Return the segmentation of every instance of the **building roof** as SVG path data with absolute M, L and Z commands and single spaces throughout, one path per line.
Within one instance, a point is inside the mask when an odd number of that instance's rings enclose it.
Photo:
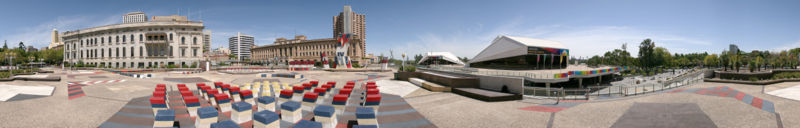
M 423 55 L 423 58 L 419 60 L 418 64 L 420 64 L 426 60 L 427 60 L 433 57 L 441 57 L 441 59 L 457 64 L 461 65 L 465 65 L 465 63 L 459 60 L 458 57 L 453 54 L 449 52 L 427 52 L 427 53 Z
M 473 58 L 469 63 L 473 63 L 486 61 L 504 58 L 528 54 L 528 47 L 552 48 L 557 49 L 567 49 L 564 45 L 559 42 L 547 40 L 530 38 L 524 37 L 518 37 L 512 36 L 500 35 L 493 40 L 490 45 Z
M 537 47 L 550 48 L 566 49 L 568 48 L 559 42 L 554 41 L 546 40 L 531 38 L 523 37 L 509 36 L 501 35 L 519 43 L 521 43 L 528 46 L 533 46 Z

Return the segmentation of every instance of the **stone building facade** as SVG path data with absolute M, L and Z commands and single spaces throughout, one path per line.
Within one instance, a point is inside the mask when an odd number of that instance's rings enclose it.
M 169 16 L 167 17 L 160 17 L 156 20 L 107 25 L 72 31 L 68 31 L 61 34 L 64 44 L 64 63 L 73 64 L 79 63 L 96 65 L 97 67 L 134 68 L 161 67 L 172 64 L 180 67 L 184 65 L 189 66 L 195 64 L 199 65 L 199 62 L 203 60 L 203 33 L 204 25 L 198 21 L 188 21 L 185 17 L 177 16 Z
M 333 60 L 335 52 L 335 47 L 339 42 L 336 38 L 331 38 L 307 40 L 305 36 L 299 35 L 290 40 L 283 38 L 278 38 L 273 44 L 256 47 L 252 49 L 253 54 L 252 58 L 252 62 L 270 64 L 280 63 L 285 64 L 290 61 L 310 61 L 321 62 L 321 54 L 326 54 L 329 61 Z M 355 35 L 348 44 L 352 48 L 348 50 L 348 54 L 352 55 L 353 63 L 359 63 L 364 56 L 363 49 L 357 49 L 352 47 L 360 45 L 361 39 Z

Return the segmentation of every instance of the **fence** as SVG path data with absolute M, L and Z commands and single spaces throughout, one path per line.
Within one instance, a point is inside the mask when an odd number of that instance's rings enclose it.
M 548 89 L 540 87 L 529 87 L 527 86 L 523 88 L 523 95 L 527 98 L 553 98 L 573 100 L 587 100 L 591 98 L 604 97 L 620 97 L 650 93 L 674 88 L 694 84 L 703 80 L 704 71 L 700 70 L 695 70 L 697 71 L 688 72 L 684 74 L 662 82 L 633 85 L 615 86 L 592 86 L 581 89 L 570 89 L 552 88 Z
M 546 98 L 555 98 L 573 100 L 588 100 L 589 96 L 589 89 L 569 89 L 555 88 L 551 88 L 548 90 L 547 88 L 537 87 L 524 87 L 523 90 L 523 95 L 527 97 Z

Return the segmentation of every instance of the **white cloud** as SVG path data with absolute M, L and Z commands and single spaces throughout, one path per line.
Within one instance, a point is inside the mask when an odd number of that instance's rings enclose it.
M 26 46 L 33 46 L 37 48 L 48 46 L 50 42 L 52 42 L 51 38 L 52 30 L 57 29 L 61 32 L 74 30 L 97 26 L 119 23 L 121 20 L 120 18 L 121 14 L 117 15 L 109 16 L 64 16 L 58 17 L 50 21 L 44 22 L 40 24 L 34 26 L 26 27 L 22 27 L 16 30 L 10 32 L 11 34 L 2 35 L 0 38 L 8 41 L 8 47 L 17 46 L 20 41 L 25 43 Z
M 560 25 L 547 25 L 531 27 L 525 27 L 522 20 L 513 20 L 508 23 L 489 30 L 471 29 L 464 29 L 468 32 L 458 30 L 452 33 L 444 34 L 434 34 L 430 33 L 419 35 L 416 41 L 407 42 L 403 45 L 394 47 L 412 54 L 422 53 L 430 51 L 442 51 L 451 52 L 458 56 L 474 57 L 477 54 L 484 48 L 498 35 L 509 35 L 552 40 L 561 42 L 569 48 L 572 56 L 590 56 L 603 54 L 604 52 L 620 48 L 623 43 L 628 43 L 627 49 L 634 57 L 638 52 L 638 46 L 641 41 L 647 38 L 653 39 L 657 46 L 668 48 L 673 53 L 705 52 L 706 51 L 710 53 L 717 50 L 709 48 L 713 43 L 707 41 L 688 37 L 653 31 L 643 30 L 631 27 L 621 26 L 600 26 L 580 27 Z M 486 27 L 480 25 L 476 27 Z
M 789 50 L 789 49 L 798 48 L 800 47 L 800 40 L 797 41 L 792 43 L 785 44 L 782 46 L 777 47 L 772 50 L 774 51 Z

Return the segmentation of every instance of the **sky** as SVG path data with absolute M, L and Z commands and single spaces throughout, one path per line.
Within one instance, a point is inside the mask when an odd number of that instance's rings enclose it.
M 51 31 L 57 28 L 60 32 L 121 23 L 123 14 L 134 11 L 144 11 L 148 16 L 167 15 L 179 15 L 188 16 L 190 20 L 203 21 L 206 30 L 212 30 L 212 48 L 227 47 L 228 38 L 239 32 L 255 36 L 257 46 L 273 43 L 275 38 L 283 37 L 292 39 L 294 35 L 306 35 L 309 39 L 332 38 L 332 17 L 341 12 L 343 5 L 351 5 L 355 12 L 366 15 L 366 31 L 367 53 L 389 56 L 390 49 L 397 58 L 401 52 L 411 55 L 427 52 L 451 52 L 458 56 L 472 58 L 499 35 L 519 36 L 557 41 L 569 48 L 571 55 L 583 57 L 602 54 L 607 51 L 621 48 L 622 44 L 628 43 L 627 50 L 635 56 L 640 42 L 647 38 L 654 40 L 657 46 L 666 48 L 673 53 L 692 53 L 699 52 L 718 53 L 728 48 L 729 44 L 737 44 L 742 51 L 761 50 L 774 51 L 800 47 L 800 1 L 792 0 L 759 1 L 745 0 L 603 0 L 491 0 L 400 0 L 396 1 L 382 0 L 311 0 L 279 1 L 257 0 L 211 1 L 195 0 L 191 1 L 177 0 L 129 0 L 123 1 L 111 0 L 93 1 L 71 0 L 28 0 L 24 1 L 1 1 L 0 7 L 0 40 L 7 40 L 13 47 L 21 41 L 39 48 L 49 45 Z

